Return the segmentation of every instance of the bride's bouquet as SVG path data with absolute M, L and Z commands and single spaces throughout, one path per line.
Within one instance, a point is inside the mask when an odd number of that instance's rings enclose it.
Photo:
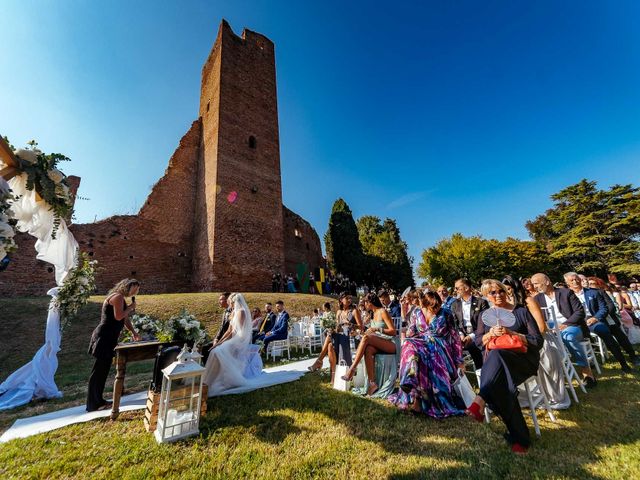
M 322 317 L 321 321 L 321 325 L 323 329 L 328 330 L 335 330 L 337 323 L 335 314 L 332 312 L 325 312 Z

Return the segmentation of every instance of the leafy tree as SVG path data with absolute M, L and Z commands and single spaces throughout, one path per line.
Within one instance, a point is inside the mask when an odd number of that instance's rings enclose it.
M 346 275 L 352 280 L 361 281 L 363 277 L 365 260 L 356 225 L 351 210 L 345 201 L 341 197 L 334 202 L 329 222 L 329 226 L 324 238 L 328 262 L 331 269 Z
M 640 190 L 630 185 L 614 185 L 608 190 L 601 190 L 596 187 L 596 182 L 583 179 L 578 183 L 565 188 L 551 197 L 555 205 L 533 221 L 527 222 L 526 227 L 533 238 L 543 244 L 553 259 L 571 269 L 603 276 L 607 273 L 615 273 L 630 276 L 640 276 Z
M 480 236 L 466 237 L 457 232 L 449 238 L 441 240 L 436 246 L 423 250 L 422 259 L 418 269 L 418 275 L 434 283 L 441 282 L 452 286 L 456 279 L 464 277 L 469 279 L 474 285 L 478 285 L 484 278 L 493 278 L 500 279 L 508 274 L 518 277 L 528 276 L 538 272 L 544 272 L 555 278 L 561 269 L 554 263 L 541 244 L 535 242 L 509 238 L 503 241 L 492 239 L 485 239 Z

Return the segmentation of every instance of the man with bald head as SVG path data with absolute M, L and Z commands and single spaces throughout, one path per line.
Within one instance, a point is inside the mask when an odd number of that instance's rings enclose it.
M 531 282 L 538 293 L 534 298 L 541 308 L 548 308 L 548 320 L 554 320 L 561 335 L 563 342 L 571 353 L 585 382 L 588 387 L 595 386 L 596 382 L 580 342 L 589 338 L 589 331 L 585 319 L 585 311 L 579 299 L 571 290 L 564 288 L 554 288 L 552 283 L 548 276 L 542 273 L 537 273 L 531 277 Z

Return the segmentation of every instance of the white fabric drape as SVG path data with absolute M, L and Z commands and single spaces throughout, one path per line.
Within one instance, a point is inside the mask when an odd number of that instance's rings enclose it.
M 75 266 L 78 244 L 62 219 L 56 234 L 56 238 L 52 239 L 54 215 L 44 201 L 36 201 L 35 191 L 26 190 L 26 175 L 22 174 L 13 178 L 8 182 L 15 195 L 20 197 L 11 207 L 17 221 L 17 229 L 22 232 L 26 232 L 37 238 L 35 246 L 37 258 L 54 266 L 56 283 L 60 287 L 68 272 Z M 60 327 L 60 314 L 54 303 L 59 289 L 53 288 L 46 293 L 52 297 L 48 313 L 45 336 L 45 343 L 36 353 L 32 360 L 12 374 L 0 385 L 0 410 L 10 409 L 28 403 L 33 398 L 54 398 L 63 396 L 55 384 L 54 377 L 58 366 L 57 353 L 60 349 L 61 338 Z

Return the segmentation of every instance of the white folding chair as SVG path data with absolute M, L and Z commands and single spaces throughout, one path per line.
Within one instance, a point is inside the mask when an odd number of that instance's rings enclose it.
M 310 355 L 313 349 L 318 347 L 322 347 L 323 343 L 323 338 L 321 328 L 312 322 L 306 325 L 306 333 L 303 339 L 303 349 L 308 347 Z
M 541 386 L 538 376 L 537 375 L 528 378 L 525 382 L 518 386 L 518 390 L 524 390 L 528 400 L 530 413 L 534 426 L 535 431 L 538 437 L 541 436 L 541 433 L 536 412 L 536 408 L 542 403 L 551 421 L 555 423 L 556 422 L 556 418 L 550 407 L 545 393 Z
M 588 363 L 593 365 L 598 374 L 601 374 L 601 370 L 597 360 L 596 355 L 593 349 L 590 339 L 585 340 L 579 343 L 582 347 L 588 362 Z
M 594 333 L 590 333 L 590 337 L 592 345 L 594 345 L 598 348 L 598 352 L 600 356 L 602 365 L 606 362 L 608 357 L 608 352 L 606 347 L 603 341 L 599 336 Z
M 555 313 L 553 307 L 543 307 L 542 309 L 547 320 L 549 331 L 553 336 L 554 342 L 560 351 L 562 359 L 562 366 L 565 379 L 573 398 L 576 403 L 580 403 L 573 385 L 574 378 L 584 393 L 586 393 L 586 389 L 582 380 L 578 374 L 571 360 L 570 354 L 563 340 L 557 324 Z
M 282 340 L 276 340 L 269 343 L 267 349 L 267 355 L 266 353 L 267 358 L 271 354 L 274 361 L 275 361 L 276 356 L 283 356 L 285 349 L 287 353 L 288 359 L 290 359 L 290 342 L 289 338 Z
M 290 345 L 294 347 L 298 350 L 301 348 L 304 348 L 304 332 L 303 330 L 305 326 L 302 322 L 293 322 L 292 325 L 292 329 L 290 333 L 289 332 Z

